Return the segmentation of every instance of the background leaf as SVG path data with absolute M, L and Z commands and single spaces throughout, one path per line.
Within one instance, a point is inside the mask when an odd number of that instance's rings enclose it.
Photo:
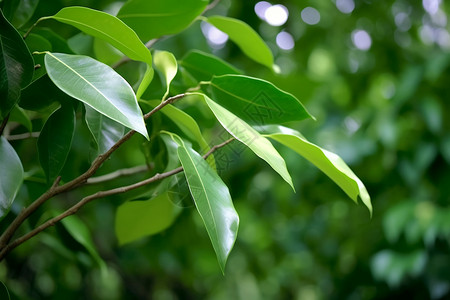
M 210 83 L 210 91 L 212 99 L 219 104 L 249 123 L 260 125 L 282 123 L 302 120 L 311 117 L 300 101 L 291 94 L 281 90 L 268 81 L 241 75 L 224 75 L 213 77 Z
M 230 40 L 237 44 L 244 54 L 255 61 L 272 69 L 274 62 L 272 53 L 259 34 L 243 21 L 232 18 L 220 16 L 211 16 L 206 19 L 206 21 L 225 33 L 229 36 Z
M 33 59 L 24 41 L 21 36 L 11 24 L 6 19 L 0 9 L 0 100 L 0 118 L 4 118 L 12 109 L 19 99 L 21 89 L 28 85 L 33 77 L 34 67 Z
M 0 172 L 0 218 L 2 218 L 9 210 L 22 183 L 23 179 L 24 173 L 21 161 L 13 147 L 9 143 L 2 135 L 0 138 L 0 165 L 3 171 Z
M 157 69 L 162 73 L 165 79 L 166 87 L 167 85 L 166 91 L 163 97 L 163 100 L 166 99 L 169 94 L 170 88 L 170 84 L 175 77 L 177 73 L 178 68 L 176 59 L 173 54 L 167 51 L 155 51 L 154 56 L 154 64 Z
M 67 94 L 89 105 L 97 111 L 114 120 L 140 133 L 148 139 L 148 135 L 143 118 L 142 113 L 139 107 L 131 86 L 118 74 L 112 68 L 89 57 L 77 55 L 70 55 L 58 53 L 47 53 L 45 56 L 45 63 L 49 76 L 58 87 Z
M 3 8 L 4 13 L 7 17 L 16 28 L 20 28 L 29 21 L 36 9 L 39 3 L 39 0 L 12 0 L 8 1 L 5 1 L 5 4 Z
M 245 122 L 215 102 L 205 95 L 203 95 L 204 98 L 209 107 L 221 124 L 231 135 L 244 144 L 258 156 L 267 162 L 295 191 L 291 177 L 288 171 L 284 160 L 270 142 L 270 141 L 261 135 L 254 129 Z
M 242 72 L 237 69 L 233 66 L 217 57 L 213 55 L 209 54 L 196 50 L 192 50 L 184 56 L 182 60 L 180 61 L 180 65 L 194 77 L 198 81 L 206 81 L 211 80 L 214 75 L 219 76 L 219 75 L 234 74 L 242 74 Z
M 170 226 L 176 218 L 176 207 L 171 201 L 168 196 L 168 191 L 157 196 L 150 199 L 139 199 L 125 202 L 125 203 L 118 207 L 115 220 L 115 231 L 120 245 L 132 242 L 141 238 L 161 232 Z
M 17 122 L 22 125 L 30 132 L 32 131 L 32 123 L 29 117 L 25 111 L 20 107 L 17 104 L 11 111 L 10 117 L 8 121 L 11 122 Z
M 372 207 L 370 197 L 364 185 L 360 180 L 340 157 L 334 153 L 321 148 L 314 144 L 308 141 L 298 132 L 289 128 L 278 126 L 272 126 L 267 130 L 271 132 L 267 136 L 292 149 L 299 154 L 304 157 L 316 166 L 329 177 L 352 199 L 357 203 L 357 197 L 360 196 L 361 200 L 367 206 L 372 216 Z
M 117 16 L 129 26 L 134 29 L 141 39 L 146 41 L 166 35 L 178 33 L 188 27 L 195 18 L 201 14 L 208 4 L 208 0 L 183 0 L 185 1 L 171 0 L 160 1 L 158 0 L 132 0 L 125 3 L 119 12 Z
M 184 169 L 185 176 L 189 186 L 190 191 L 196 205 L 198 211 L 204 223 L 212 243 L 218 259 L 221 270 L 224 272 L 226 262 L 229 254 L 236 240 L 239 223 L 239 218 L 232 201 L 228 188 L 218 175 L 200 155 L 191 148 L 187 146 L 178 136 L 172 134 L 172 138 L 178 143 L 178 156 Z
M 95 157 L 108 151 L 124 134 L 125 130 L 124 126 L 109 118 L 99 113 L 88 105 L 85 105 L 86 112 L 85 117 L 86 123 L 92 135 L 96 145 L 96 152 L 93 156 Z
M 46 175 L 48 183 L 52 183 L 54 180 L 60 173 L 65 163 L 70 150 L 74 133 L 75 123 L 75 114 L 71 105 L 63 105 L 50 116 L 46 122 L 41 132 L 37 141 L 38 145 L 39 161 Z

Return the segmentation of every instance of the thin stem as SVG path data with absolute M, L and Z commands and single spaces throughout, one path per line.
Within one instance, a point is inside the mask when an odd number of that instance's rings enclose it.
M 126 186 L 115 188 L 110 190 L 102 191 L 96 193 L 85 197 L 77 203 L 59 215 L 45 222 L 39 226 L 5 246 L 0 250 L 0 261 L 4 259 L 7 254 L 15 248 L 33 237 L 47 228 L 53 226 L 60 221 L 65 218 L 78 212 L 79 209 L 88 203 L 96 199 L 102 198 L 113 195 L 124 193 L 146 185 L 166 178 L 181 172 L 184 170 L 181 166 L 170 171 L 155 175 L 145 180 Z M 229 144 L 235 138 L 232 138 L 218 145 L 213 146 L 210 151 L 203 156 L 203 160 L 207 158 L 216 150 Z M 60 179 L 57 179 L 56 183 Z
M 39 19 L 28 29 L 28 31 L 23 35 L 23 39 L 25 40 L 31 32 L 38 24 L 40 22 L 43 20 L 51 18 L 52 17 L 43 17 Z
M 0 249 L 7 245 L 13 235 L 24 221 L 45 202 L 49 199 L 57 195 L 71 190 L 85 183 L 89 178 L 93 176 L 98 169 L 118 148 L 132 137 L 137 131 L 131 130 L 125 135 L 105 153 L 98 156 L 93 162 L 87 171 L 76 178 L 60 186 L 53 186 L 28 206 L 20 212 L 0 237 Z M 145 120 L 168 104 L 172 103 L 177 100 L 183 98 L 186 94 L 180 94 L 169 98 L 165 101 L 161 103 L 151 111 L 144 116 Z
M 28 132 L 26 133 L 6 136 L 7 140 L 12 141 L 17 140 L 21 140 L 26 139 L 31 137 L 34 138 L 38 138 L 40 134 L 40 132 Z
M 89 184 L 96 184 L 112 180 L 122 176 L 134 175 L 135 174 L 145 172 L 149 170 L 149 167 L 146 165 L 141 165 L 143 166 L 138 166 L 130 168 L 121 169 L 111 173 L 100 176 L 94 177 L 89 178 L 86 183 Z

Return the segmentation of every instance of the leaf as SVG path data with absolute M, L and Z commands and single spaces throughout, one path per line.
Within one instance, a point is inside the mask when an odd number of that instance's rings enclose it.
M 106 13 L 88 8 L 84 7 L 73 6 L 61 9 L 58 13 L 53 16 L 43 18 L 43 19 L 52 18 L 60 22 L 74 26 L 85 33 L 94 37 L 99 38 L 109 43 L 126 55 L 131 59 L 145 62 L 151 65 L 152 61 L 152 57 L 150 52 L 141 41 L 133 30 L 116 17 Z
M 138 200 L 128 201 L 118 207 L 115 220 L 115 231 L 120 245 L 132 242 L 141 238 L 158 233 L 168 228 L 173 222 L 176 216 L 176 208 L 169 198 L 167 192 L 166 192 L 153 198 L 144 200 Z
M 10 208 L 18 192 L 23 180 L 24 173 L 21 161 L 14 149 L 2 135 L 0 138 L 0 165 L 2 169 L 0 173 L 0 218 L 6 215 Z
M 92 135 L 95 142 L 96 146 L 97 153 L 94 154 L 94 158 L 95 157 L 106 152 L 119 140 L 123 137 L 125 129 L 124 126 L 109 118 L 99 113 L 86 104 L 85 106 L 86 112 L 85 117 L 86 123 Z
M 108 65 L 112 65 L 116 62 L 123 57 L 123 54 L 115 48 L 108 43 L 103 40 L 96 38 L 95 37 L 93 44 L 93 49 L 97 60 Z
M 4 10 L 14 10 L 11 20 L 11 23 L 17 28 L 19 28 L 29 21 L 36 9 L 39 2 L 39 0 L 19 0 L 17 1 L 6 1 L 5 5 Z M 18 6 L 16 7 L 11 7 L 12 2 Z
M 329 177 L 352 199 L 357 202 L 358 195 L 359 196 L 372 215 L 372 207 L 370 197 L 364 185 L 361 181 L 338 155 L 321 148 L 305 139 L 299 132 L 282 126 L 271 126 L 266 129 L 272 133 L 265 135 L 292 149 L 299 154 L 304 157 L 316 166 Z
M 130 85 L 118 74 L 110 67 L 95 60 L 89 57 L 77 55 L 70 55 L 58 53 L 46 53 L 45 58 L 45 62 L 48 74 L 55 85 L 67 94 L 83 102 L 104 115 L 140 133 L 148 139 L 148 135 L 143 118 L 142 113 L 137 103 L 136 98 Z
M 19 99 L 21 89 L 28 85 L 33 77 L 34 67 L 33 59 L 26 45 L 21 36 L 11 24 L 6 19 L 0 9 L 0 100 L 0 120 L 7 116 Z
M 249 148 L 258 156 L 269 164 L 292 188 L 295 192 L 291 177 L 288 171 L 284 160 L 270 142 L 270 141 L 260 134 L 245 122 L 232 113 L 215 102 L 205 95 L 201 94 L 197 94 L 204 97 L 205 100 L 209 107 L 223 127 L 233 136 Z
M 37 51 L 41 52 L 42 51 L 52 51 L 52 46 L 50 42 L 42 36 L 36 34 L 30 33 L 25 41 L 27 46 L 31 53 Z M 46 72 L 44 61 L 44 57 L 40 55 L 33 56 L 35 66 L 41 66 L 34 71 L 32 82 L 44 75 Z
M 180 65 L 194 77 L 198 81 L 206 81 L 211 80 L 214 75 L 237 74 L 242 74 L 242 72 L 238 70 L 233 66 L 213 55 L 209 54 L 197 50 L 193 50 L 186 54 L 180 62 Z
M 175 77 L 177 73 L 177 68 L 178 68 L 176 59 L 173 54 L 167 51 L 155 51 L 154 56 L 154 64 L 157 69 L 163 74 L 167 88 L 162 100 L 165 100 L 169 94 L 170 84 Z
M 11 110 L 9 121 L 9 122 L 13 121 L 17 122 L 22 125 L 30 132 L 32 131 L 32 125 L 31 121 L 29 117 L 24 110 L 17 105 Z
M 61 222 L 65 228 L 75 240 L 79 243 L 84 246 L 89 253 L 98 264 L 103 275 L 107 274 L 108 270 L 105 262 L 100 256 L 97 251 L 88 228 L 77 216 L 71 215 L 61 220 Z M 59 213 L 55 213 L 54 216 L 59 215 Z
M 75 123 L 75 114 L 73 108 L 69 105 L 63 105 L 50 116 L 44 125 L 37 142 L 38 146 L 39 161 L 46 175 L 48 183 L 53 182 L 55 178 L 59 175 L 65 163 L 70 150 L 74 133 Z
M 157 0 L 132 0 L 125 3 L 119 12 L 117 17 L 124 21 L 127 25 L 134 29 L 141 39 L 145 41 L 160 37 L 164 35 L 175 34 L 185 29 L 193 22 L 195 18 L 201 14 L 208 4 L 209 0 L 167 0 L 163 1 Z
M 257 62 L 270 68 L 273 68 L 274 61 L 273 56 L 269 48 L 255 30 L 254 30 L 247 24 L 239 20 L 232 18 L 220 16 L 211 16 L 206 19 L 206 21 L 214 26 L 228 35 L 231 40 L 250 58 Z
M 37 111 L 45 109 L 49 106 L 56 101 L 60 101 L 69 97 L 56 87 L 54 83 L 50 79 L 46 74 L 34 81 L 23 90 L 22 91 L 20 101 L 19 103 L 21 107 L 28 110 Z
M 188 185 L 198 211 L 204 223 L 213 246 L 216 253 L 221 270 L 224 272 L 226 261 L 236 240 L 239 223 L 239 218 L 232 201 L 228 188 L 218 175 L 200 155 L 184 143 L 182 139 L 174 134 L 169 133 L 174 141 L 178 143 L 178 156 L 182 164 Z
M 224 75 L 215 77 L 209 82 L 211 96 L 213 100 L 235 114 L 240 118 L 251 124 L 261 125 L 285 123 L 285 122 L 302 120 L 308 118 L 312 118 L 300 101 L 291 94 L 281 90 L 268 81 L 241 75 Z

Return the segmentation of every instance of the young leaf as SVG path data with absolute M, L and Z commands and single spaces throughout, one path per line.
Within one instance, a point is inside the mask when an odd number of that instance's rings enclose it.
M 157 69 L 162 73 L 165 79 L 166 87 L 167 85 L 166 91 L 162 99 L 165 100 L 169 94 L 170 88 L 170 84 L 175 77 L 177 73 L 177 68 L 178 68 L 176 59 L 172 53 L 165 51 L 155 51 L 154 56 L 154 64 Z
M 9 210 L 22 183 L 24 173 L 21 161 L 14 149 L 2 135 L 0 138 L 0 165 L 3 171 L 0 172 L 0 218 L 2 218 Z
M 201 14 L 208 4 L 209 0 L 167 0 L 163 1 L 157 0 L 132 0 L 125 3 L 119 12 L 117 16 L 129 26 L 134 29 L 141 39 L 145 41 L 160 37 L 164 35 L 173 34 L 180 32 L 190 25 L 195 18 Z
M 250 58 L 257 62 L 270 68 L 273 68 L 274 61 L 273 56 L 269 48 L 255 30 L 254 30 L 247 24 L 239 20 L 227 17 L 219 16 L 211 16 L 206 19 L 206 21 L 225 33 L 229 36 L 230 40 L 237 44 L 240 49 Z
M 168 196 L 168 191 L 150 199 L 128 201 L 118 207 L 115 219 L 115 231 L 120 245 L 132 242 L 141 238 L 158 233 L 168 228 L 173 222 L 176 216 L 176 207 L 171 201 Z
M 233 66 L 213 55 L 209 54 L 197 50 L 193 50 L 186 54 L 180 62 L 180 65 L 188 72 L 198 81 L 206 81 L 211 80 L 214 75 L 238 74 L 242 74 L 242 72 L 238 70 Z
M 205 95 L 199 94 L 203 96 L 206 102 L 215 116 L 224 128 L 233 136 L 249 148 L 258 156 L 267 162 L 295 191 L 291 177 L 288 171 L 284 160 L 269 141 L 245 122 L 215 102 Z
M 97 251 L 88 228 L 76 215 L 72 215 L 60 220 L 64 227 L 75 240 L 83 246 L 84 246 L 89 253 L 99 266 L 102 273 L 104 276 L 108 272 L 106 264 L 100 256 Z M 58 215 L 56 212 L 54 215 Z
M 96 145 L 97 153 L 93 154 L 95 158 L 98 154 L 102 154 L 108 151 L 124 134 L 125 130 L 124 126 L 109 118 L 99 113 L 88 105 L 85 105 L 86 112 L 85 117 L 86 123 L 92 135 Z
M 302 120 L 311 117 L 302 104 L 297 98 L 290 94 L 281 90 L 268 81 L 241 75 L 225 75 L 214 77 L 209 83 L 211 96 L 213 100 L 232 112 L 242 119 L 251 124 L 261 125 L 285 123 L 285 122 Z
M 104 115 L 127 127 L 128 127 L 140 133 L 148 139 L 148 135 L 143 118 L 142 114 L 131 86 L 118 74 L 110 67 L 95 60 L 89 57 L 77 55 L 70 55 L 58 53 L 49 53 L 47 52 L 45 56 L 45 62 L 48 74 L 55 85 L 67 94 L 85 103 Z
M 329 177 L 352 199 L 357 203 L 357 197 L 360 196 L 361 200 L 367 206 L 372 216 L 372 207 L 370 197 L 364 185 L 361 181 L 338 155 L 321 148 L 305 139 L 299 132 L 282 126 L 269 126 L 265 131 L 271 132 L 265 136 L 275 140 L 292 149 L 299 154 L 304 157 L 316 166 Z
M 24 41 L 21 36 L 17 31 L 5 18 L 1 10 L 0 11 L 0 100 L 0 119 L 3 119 L 12 109 L 19 99 L 21 89 L 28 85 L 33 77 L 34 67 L 33 59 Z
M 216 253 L 222 272 L 224 272 L 226 261 L 231 250 L 236 240 L 239 223 L 239 218 L 232 201 L 228 188 L 218 175 L 200 155 L 184 143 L 182 139 L 174 134 L 169 133 L 178 145 L 178 156 L 184 169 L 185 176 L 189 186 L 190 191 L 198 211 L 204 223 Z
M 51 183 L 60 173 L 65 163 L 70 150 L 74 133 L 75 123 L 75 114 L 71 105 L 63 105 L 50 116 L 44 125 L 37 142 L 38 146 L 39 161 L 46 175 L 48 183 Z
M 141 41 L 133 30 L 117 18 L 107 13 L 84 7 L 73 6 L 61 9 L 58 13 L 53 16 L 42 18 L 44 19 L 51 18 L 63 23 L 71 25 L 77 28 L 85 33 L 94 37 L 99 38 L 109 43 L 126 55 L 131 59 L 145 62 L 151 66 L 152 61 L 152 57 L 150 52 Z

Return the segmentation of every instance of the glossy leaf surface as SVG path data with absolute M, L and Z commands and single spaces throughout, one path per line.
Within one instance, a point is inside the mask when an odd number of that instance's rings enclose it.
M 352 199 L 357 202 L 358 195 L 370 211 L 372 215 L 372 207 L 370 197 L 364 185 L 361 181 L 341 158 L 336 154 L 321 148 L 318 146 L 306 140 L 299 132 L 285 127 L 277 126 L 272 126 L 267 128 L 271 133 L 266 135 L 269 137 L 292 149 L 299 154 L 304 157 L 316 166 L 329 177 Z
M 0 165 L 3 171 L 0 172 L 0 219 L 8 212 L 21 185 L 23 180 L 24 173 L 21 161 L 13 147 L 9 143 L 2 135 L 0 138 Z
M 176 135 L 171 135 L 178 145 L 178 156 L 182 164 L 188 185 L 198 211 L 204 223 L 216 253 L 220 267 L 224 271 L 227 258 L 236 240 L 239 223 L 239 218 L 232 201 L 228 188 L 219 176 L 199 154 L 189 147 Z
M 17 31 L 6 19 L 0 9 L 0 100 L 0 119 L 3 119 L 12 109 L 19 99 L 21 89 L 28 85 L 33 77 L 34 67 L 34 61 L 24 41 L 21 36 Z
M 99 38 L 109 43 L 133 60 L 142 61 L 151 64 L 152 60 L 151 53 L 140 40 L 134 31 L 125 24 L 119 19 L 107 13 L 83 7 L 74 6 L 61 9 L 58 13 L 51 17 L 56 20 L 73 26 L 89 35 Z
M 94 154 L 94 158 L 98 155 L 107 152 L 124 134 L 125 130 L 124 126 L 109 118 L 99 113 L 87 105 L 85 105 L 86 113 L 85 117 L 86 123 L 92 135 L 95 142 L 96 146 L 97 153 Z
M 83 102 L 108 117 L 140 133 L 148 138 L 147 132 L 141 111 L 137 103 L 136 98 L 130 85 L 118 74 L 110 67 L 89 57 L 77 55 L 71 55 L 56 53 L 47 53 L 45 56 L 45 62 L 48 74 L 54 83 L 63 91 L 70 96 Z
M 194 77 L 198 81 L 206 81 L 211 80 L 214 75 L 238 74 L 242 74 L 242 72 L 238 70 L 233 66 L 213 55 L 202 52 L 197 50 L 193 50 L 186 54 L 180 62 L 180 65 Z
M 65 163 L 70 150 L 74 133 L 75 123 L 75 114 L 73 108 L 69 105 L 64 105 L 53 113 L 46 122 L 40 134 L 37 142 L 38 146 L 39 161 L 46 175 L 48 183 L 51 183 L 60 173 Z
M 164 77 L 167 88 L 165 93 L 162 99 L 166 99 L 169 94 L 170 84 L 175 77 L 177 73 L 178 67 L 176 59 L 173 54 L 167 51 L 155 51 L 154 56 L 154 64 L 157 69 L 161 72 Z
M 228 35 L 231 40 L 238 45 L 242 52 L 255 61 L 270 68 L 273 68 L 274 61 L 272 53 L 261 37 L 260 37 L 256 31 L 243 21 L 232 18 L 220 16 L 207 17 L 207 22 L 211 24 Z
M 225 75 L 215 77 L 209 82 L 211 96 L 213 100 L 235 114 L 242 119 L 251 124 L 263 125 L 268 124 L 277 124 L 292 121 L 298 121 L 311 117 L 300 101 L 291 94 L 281 90 L 268 81 L 241 75 Z
M 3 10 L 5 13 L 5 15 L 9 12 L 11 22 L 16 28 L 20 28 L 22 26 L 28 21 L 29 21 L 38 6 L 39 0 L 11 0 L 9 1 L 4 1 L 5 3 Z
M 169 198 L 167 192 L 166 192 L 150 199 L 128 201 L 118 207 L 115 220 L 115 231 L 120 245 L 132 242 L 141 238 L 161 232 L 170 226 L 176 218 L 176 207 Z
M 160 37 L 164 35 L 173 34 L 180 32 L 190 25 L 198 15 L 199 16 L 206 7 L 209 1 L 205 0 L 167 0 L 163 1 L 157 0 L 132 0 L 125 3 L 119 12 L 117 16 L 129 26 L 134 29 L 141 39 L 145 41 Z
M 244 144 L 258 156 L 265 161 L 294 189 L 291 177 L 287 169 L 285 161 L 273 146 L 269 140 L 264 137 L 244 121 L 226 109 L 215 102 L 205 95 L 203 95 L 206 102 L 215 116 L 221 124 L 231 135 Z

